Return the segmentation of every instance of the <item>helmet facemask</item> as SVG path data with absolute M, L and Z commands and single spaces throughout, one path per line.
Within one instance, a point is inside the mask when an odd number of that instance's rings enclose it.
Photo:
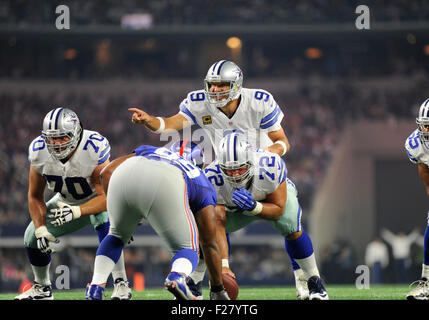
M 239 187 L 247 188 L 254 174 L 254 167 L 253 152 L 251 147 L 243 135 L 238 133 L 232 133 L 227 135 L 220 141 L 219 145 L 218 156 L 219 166 L 224 177 L 234 187 L 238 189 Z M 238 172 L 232 172 L 230 171 L 241 170 Z
M 229 82 L 229 90 L 213 92 L 210 89 L 213 84 L 218 84 L 221 82 L 210 81 L 206 79 L 204 80 L 205 86 L 205 91 L 209 104 L 217 108 L 221 108 L 227 105 L 231 101 L 237 99 L 240 95 L 240 91 L 237 85 L 233 82 Z M 228 85 L 228 82 L 224 83 Z
M 252 177 L 253 177 L 252 172 L 253 165 L 249 160 L 247 163 L 241 164 L 231 162 L 226 164 L 219 164 L 219 166 L 223 175 L 225 179 L 227 179 L 232 186 L 237 189 L 241 187 L 246 188 L 247 190 L 247 188 Z M 230 171 L 244 169 L 244 167 L 248 167 L 244 173 L 235 176 L 227 174 L 229 170 Z
M 69 109 L 58 108 L 53 110 L 47 114 L 44 120 L 42 134 L 50 154 L 57 160 L 62 160 L 68 157 L 76 148 L 80 142 L 82 131 L 82 127 L 76 114 Z M 55 139 L 63 139 L 68 137 L 68 140 L 60 143 L 55 143 Z
M 429 150 L 429 118 L 423 117 L 421 117 L 416 119 L 416 122 L 418 126 L 418 131 L 419 137 L 423 145 Z
M 220 108 L 228 104 L 229 102 L 239 98 L 241 92 L 243 80 L 243 75 L 241 69 L 234 63 L 230 61 L 222 60 L 213 64 L 209 69 L 204 80 L 205 94 L 210 105 Z M 221 92 L 212 92 L 211 89 L 212 84 L 222 84 L 229 85 L 229 89 Z

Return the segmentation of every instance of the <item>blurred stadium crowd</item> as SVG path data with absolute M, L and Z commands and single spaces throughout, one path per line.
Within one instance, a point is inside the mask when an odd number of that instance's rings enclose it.
M 68 5 L 73 15 L 72 23 L 76 22 L 82 25 L 104 24 L 117 25 L 121 23 L 121 17 L 126 14 L 149 13 L 152 17 L 153 23 L 158 25 L 179 24 L 189 25 L 200 24 L 206 25 L 227 23 L 234 24 L 263 24 L 296 23 L 294 24 L 348 22 L 353 21 L 355 9 L 360 5 L 370 5 L 377 13 L 375 17 L 378 21 L 388 22 L 407 21 L 425 21 L 429 16 L 429 4 L 423 0 L 410 2 L 405 0 L 393 1 L 384 0 L 372 1 L 361 1 L 353 0 L 339 1 L 331 0 L 327 1 L 321 0 L 288 1 L 276 0 L 269 1 L 257 0 L 221 1 L 195 0 L 171 0 L 163 1 L 151 0 L 147 1 L 129 0 L 98 0 L 94 1 L 76 0 L 45 0 L 41 1 L 9 0 L 0 2 L 0 24 L 13 24 L 25 20 L 24 24 L 50 24 L 54 20 L 49 13 L 59 5 Z
M 63 42 L 31 35 L 24 41 L 11 31 L 0 43 L 0 80 L 4 83 L 16 81 L 17 90 L 10 90 L 0 87 L 0 225 L 0 242 L 2 236 L 22 236 L 30 219 L 27 204 L 28 172 L 27 148 L 32 140 L 40 134 L 43 118 L 48 111 L 57 106 L 69 107 L 77 112 L 85 128 L 97 131 L 109 139 L 112 159 L 127 153 L 142 144 L 164 145 L 157 135 L 131 124 L 128 106 L 143 107 L 149 114 L 167 116 L 175 114 L 187 92 L 168 91 L 174 81 L 193 81 L 198 87 L 190 87 L 188 91 L 203 88 L 203 76 L 196 69 L 206 69 L 198 58 L 202 53 L 191 45 L 196 40 L 171 37 L 167 46 L 153 37 L 119 42 L 115 39 L 88 38 L 84 35 Z M 285 157 L 289 176 L 297 186 L 305 220 L 314 196 L 340 138 L 341 131 L 347 123 L 361 119 L 386 121 L 386 126 L 400 119 L 414 119 L 417 108 L 429 94 L 429 47 L 423 51 L 420 39 L 405 33 L 399 40 L 387 37 L 367 38 L 363 41 L 329 39 L 329 35 L 320 40 L 318 35 L 304 44 L 292 38 L 263 43 L 264 50 L 260 50 L 260 43 L 249 39 L 241 55 L 244 74 L 244 87 L 258 87 L 270 91 L 285 114 L 283 125 L 291 144 L 291 151 Z M 49 25 L 54 24 L 56 6 L 64 4 L 71 8 L 71 23 L 82 26 L 119 25 L 124 14 L 149 13 L 155 25 L 281 24 L 352 23 L 356 17 L 355 8 L 366 1 L 272 1 L 254 0 L 241 1 L 125 0 L 121 1 L 105 0 L 41 1 L 8 0 L 0 2 L 0 28 L 10 25 L 18 26 Z M 241 271 L 237 273 L 239 284 L 293 284 L 293 274 L 283 247 L 259 246 L 233 246 L 231 264 L 233 269 Z M 327 283 L 350 283 L 357 263 L 352 244 L 340 239 L 328 248 L 323 248 L 320 266 Z M 126 267 L 131 277 L 135 271 L 144 272 L 148 286 L 161 284 L 169 263 L 167 252 L 156 247 L 131 247 L 125 250 Z M 424 1 L 380 1 L 370 2 L 372 18 L 379 22 L 424 22 L 429 16 L 429 5 Z M 0 249 L 0 291 L 14 291 L 31 274 L 24 249 L 4 248 Z M 95 248 L 75 248 L 67 246 L 53 258 L 53 267 L 62 264 L 70 266 L 72 287 L 81 289 L 91 277 Z M 311 59 L 302 54 L 312 41 L 321 48 L 322 57 Z M 24 81 L 30 89 L 33 84 L 52 81 L 58 84 L 54 89 L 46 85 L 37 90 L 26 90 Z M 127 89 L 126 84 L 141 81 L 151 83 L 150 88 Z M 105 78 L 122 81 L 117 88 L 102 88 Z M 72 85 L 82 81 L 98 90 L 81 90 Z M 107 52 L 112 53 L 105 64 L 100 63 Z M 271 85 L 279 81 L 285 86 Z

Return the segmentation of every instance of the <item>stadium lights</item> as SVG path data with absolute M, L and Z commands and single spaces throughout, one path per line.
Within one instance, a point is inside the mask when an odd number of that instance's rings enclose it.
M 241 49 L 242 45 L 242 42 L 240 38 L 236 37 L 231 37 L 227 39 L 226 43 L 227 47 L 233 50 L 240 49 Z
M 319 59 L 323 55 L 321 50 L 318 48 L 312 47 L 305 49 L 305 56 L 309 59 Z
M 67 60 L 73 60 L 75 57 L 76 59 L 77 53 L 76 49 L 67 49 L 64 55 L 64 58 Z
M 424 49 L 424 51 L 425 55 L 429 55 L 429 45 L 427 45 L 429 44 L 425 45 L 423 49 Z

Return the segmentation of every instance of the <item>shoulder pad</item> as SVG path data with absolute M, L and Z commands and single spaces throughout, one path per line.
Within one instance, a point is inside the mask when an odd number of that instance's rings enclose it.
M 39 172 L 41 172 L 41 169 L 47 160 L 50 156 L 49 152 L 48 152 L 46 144 L 42 136 L 39 136 L 33 140 L 30 144 L 28 150 L 28 159 L 35 169 Z
M 109 142 L 106 138 L 95 131 L 84 130 L 84 134 L 83 134 L 81 143 L 82 143 L 82 151 L 88 151 L 90 158 L 97 161 L 98 165 L 103 163 L 110 158 L 110 150 L 111 150 Z
M 420 156 L 424 153 L 424 150 L 422 145 L 418 134 L 418 130 L 416 130 L 406 139 L 405 144 L 405 150 L 410 161 L 413 163 L 417 164 L 419 161 Z

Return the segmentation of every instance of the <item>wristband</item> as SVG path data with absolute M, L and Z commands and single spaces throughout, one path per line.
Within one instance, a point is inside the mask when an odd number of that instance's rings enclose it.
M 156 130 L 152 130 L 153 132 L 157 134 L 161 134 L 164 131 L 165 127 L 165 123 L 164 119 L 160 117 L 156 117 L 160 122 L 160 127 Z
M 280 144 L 283 148 L 283 153 L 280 155 L 282 156 L 286 153 L 287 149 L 286 144 L 285 145 L 284 141 L 280 140 L 278 140 L 273 143 L 275 144 Z
M 228 259 L 223 259 L 221 260 L 222 264 L 222 268 L 223 267 L 229 268 L 229 264 Z
M 263 209 L 263 205 L 260 202 L 256 201 L 256 205 L 254 209 L 251 211 L 248 212 L 252 214 L 252 215 L 256 215 L 260 213 L 261 213 L 262 209 Z

